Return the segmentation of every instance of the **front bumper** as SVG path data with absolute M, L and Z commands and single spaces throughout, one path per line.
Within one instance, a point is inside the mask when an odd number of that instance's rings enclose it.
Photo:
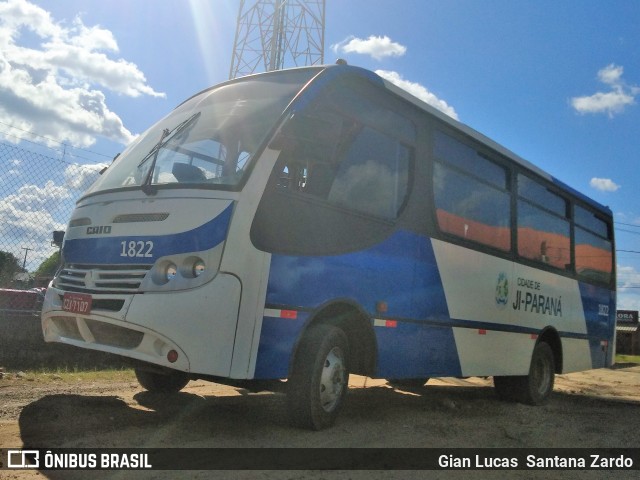
M 42 323 L 44 338 L 46 342 L 56 342 L 119 355 L 186 372 L 222 376 L 229 376 L 240 301 L 241 287 L 239 280 L 231 275 L 219 274 L 214 280 L 203 286 L 195 289 L 171 292 L 119 295 L 92 294 L 94 306 L 89 314 L 77 314 L 62 310 L 63 291 L 52 286 L 48 289 L 43 306 Z M 168 356 L 171 351 L 177 352 L 177 360 L 169 361 Z

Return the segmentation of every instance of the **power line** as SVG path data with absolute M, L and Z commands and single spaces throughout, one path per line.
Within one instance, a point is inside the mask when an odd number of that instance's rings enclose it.
M 19 137 L 6 132 L 0 132 L 7 137 L 12 137 L 17 139 L 23 142 L 29 143 L 41 148 L 45 148 L 61 154 L 60 150 L 56 150 L 56 149 L 40 143 L 29 140 L 25 138 Z M 74 154 L 73 157 L 95 163 L 100 161 L 97 159 L 93 159 L 82 156 L 83 155 Z M 57 158 L 56 161 L 70 165 L 74 165 L 74 163 L 68 161 L 63 158 Z M 14 148 L 24 149 L 20 147 L 16 147 Z
M 8 127 L 28 134 L 32 136 L 40 138 L 50 142 L 56 143 L 64 147 L 70 147 L 74 149 L 110 159 L 112 158 L 112 156 L 87 149 L 79 147 L 76 147 L 52 138 L 38 134 L 32 131 L 26 130 L 4 122 L 0 121 L 0 124 L 4 125 Z M 40 145 L 55 151 L 59 151 L 53 148 L 13 134 L 6 132 L 2 132 L 3 134 L 17 138 L 21 140 Z M 74 155 L 86 160 L 90 160 L 79 155 Z
M 640 225 L 635 224 L 631 224 L 622 222 L 617 222 L 617 221 L 613 223 L 615 224 L 622 225 L 638 228 L 640 228 Z
M 636 231 L 624 229 L 618 228 L 615 230 L 618 232 L 622 232 L 629 233 L 635 235 L 640 235 L 640 231 Z

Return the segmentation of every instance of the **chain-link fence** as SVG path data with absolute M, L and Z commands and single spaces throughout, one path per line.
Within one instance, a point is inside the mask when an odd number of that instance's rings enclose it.
M 55 158 L 0 140 L 0 289 L 23 290 L 45 286 L 57 267 L 59 261 L 57 247 L 52 245 L 52 231 L 64 230 L 78 197 L 97 177 L 100 170 L 106 165 L 102 162 L 84 163 L 69 161 L 63 152 L 62 158 Z M 14 309 L 26 309 L 29 303 L 21 295 L 8 295 L 0 305 L 0 310 Z

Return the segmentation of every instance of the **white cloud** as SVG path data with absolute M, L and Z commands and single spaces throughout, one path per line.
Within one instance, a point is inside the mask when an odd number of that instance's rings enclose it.
M 377 60 L 392 56 L 403 56 L 406 52 L 406 47 L 396 42 L 394 42 L 387 36 L 377 36 L 371 35 L 366 40 L 351 36 L 340 42 L 331 46 L 332 50 L 337 54 L 344 53 L 354 53 L 368 55 Z
M 610 65 L 602 69 L 598 72 L 598 79 L 602 82 L 614 86 L 620 84 L 622 73 L 623 75 L 623 67 L 610 64 Z
M 611 117 L 615 114 L 622 112 L 626 106 L 631 105 L 635 103 L 635 97 L 622 91 L 613 91 L 605 93 L 599 92 L 587 97 L 574 97 L 571 102 L 575 110 L 582 114 L 589 113 L 606 113 Z
M 78 164 L 68 165 L 64 173 L 65 181 L 65 185 L 76 190 L 83 192 L 89 188 L 97 179 L 99 176 L 99 172 L 109 165 L 105 164 L 95 164 L 91 165 L 87 164 L 83 165 Z
M 5 160 L 0 166 L 0 191 L 4 197 L 0 199 L 0 250 L 9 251 L 16 255 L 20 254 L 23 247 L 29 247 L 28 260 L 28 269 L 33 270 L 53 252 L 50 248 L 51 232 L 55 230 L 64 230 L 67 221 L 73 209 L 75 200 L 98 178 L 99 172 L 107 164 L 70 164 L 43 156 L 33 156 L 23 160 L 13 159 L 9 156 L 4 156 Z M 30 174 L 35 171 L 46 172 L 46 176 Z M 50 179 L 43 185 L 38 179 L 46 178 Z
M 7 175 L 12 176 L 20 176 L 22 172 L 21 171 L 20 167 L 22 162 L 17 159 L 13 159 L 6 163 L 9 165 L 11 165 L 14 167 L 7 171 Z M 0 179 L 0 184 L 4 183 L 4 179 Z
M 635 104 L 635 98 L 640 92 L 640 87 L 626 84 L 622 79 L 624 68 L 621 66 L 611 64 L 597 72 L 599 81 L 610 87 L 610 90 L 605 92 L 597 92 L 589 96 L 573 97 L 570 102 L 572 106 L 577 112 L 582 114 L 593 113 L 604 113 L 611 117 L 624 111 L 625 107 Z
M 621 187 L 610 179 L 606 178 L 599 178 L 595 177 L 590 180 L 590 186 L 595 189 L 604 192 L 614 192 L 616 191 Z
M 458 116 L 454 108 L 447 104 L 444 100 L 440 99 L 426 88 L 420 84 L 403 79 L 399 73 L 392 71 L 377 70 L 375 73 L 392 83 L 401 88 L 453 118 L 457 120 Z
M 12 252 L 20 259 L 25 252 L 21 249 L 29 246 L 27 267 L 31 272 L 54 251 L 50 248 L 51 234 L 54 230 L 65 230 L 65 225 L 53 217 L 52 213 L 66 207 L 65 203 L 71 198 L 69 191 L 66 187 L 59 186 L 50 180 L 42 187 L 35 185 L 24 185 L 15 193 L 7 196 L 0 200 L 0 249 Z
M 64 225 L 54 220 L 50 212 L 59 207 L 70 195 L 67 188 L 56 185 L 50 179 L 42 188 L 35 185 L 24 185 L 15 193 L 0 200 L 0 238 L 19 238 L 22 243 L 29 244 L 48 245 L 52 230 L 64 229 Z
M 112 33 L 99 26 L 85 26 L 79 17 L 69 24 L 55 22 L 47 11 L 25 0 L 10 0 L 0 3 L 0 121 L 59 141 L 68 142 L 75 146 L 86 147 L 93 144 L 97 135 L 125 144 L 133 140 L 133 135 L 125 128 L 121 119 L 107 105 L 104 90 L 132 97 L 144 96 L 165 97 L 147 84 L 146 78 L 136 65 L 121 58 L 113 59 L 108 55 L 118 54 L 118 45 Z M 40 41 L 37 47 L 20 46 L 25 34 Z

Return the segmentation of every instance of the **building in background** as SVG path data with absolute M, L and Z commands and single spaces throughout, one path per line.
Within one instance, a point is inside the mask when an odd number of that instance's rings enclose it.
M 617 313 L 616 339 L 617 351 L 618 354 L 634 355 L 640 355 L 640 328 L 638 311 L 622 310 L 618 310 Z

